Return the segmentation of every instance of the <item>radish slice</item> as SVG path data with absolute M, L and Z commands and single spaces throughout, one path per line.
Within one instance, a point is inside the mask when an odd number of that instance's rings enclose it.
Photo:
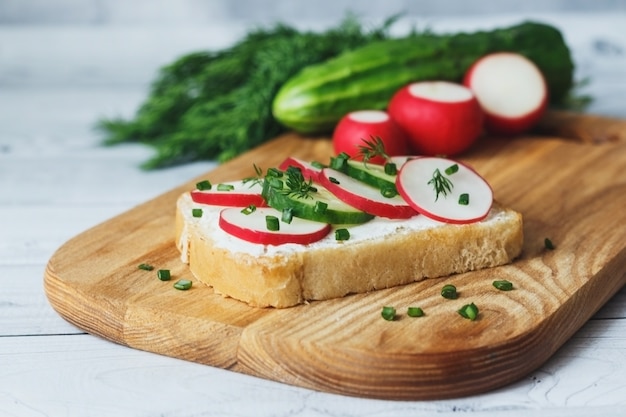
M 484 56 L 471 66 L 464 78 L 464 84 L 473 91 L 485 113 L 485 125 L 488 131 L 492 133 L 506 135 L 513 135 L 521 133 L 531 128 L 542 116 L 548 106 L 548 88 L 540 69 L 531 61 L 522 55 L 508 52 L 500 52 Z
M 330 232 L 331 228 L 329 224 L 293 217 L 290 223 L 286 223 L 281 220 L 282 213 L 272 208 L 264 207 L 266 208 L 260 208 L 249 214 L 245 214 L 238 208 L 227 208 L 220 211 L 219 225 L 222 230 L 238 238 L 252 243 L 270 245 L 279 245 L 291 243 L 300 244 L 309 244 L 317 241 L 323 238 Z M 280 230 L 275 231 L 268 230 L 266 222 L 266 216 L 276 216 L 279 220 Z
M 324 168 L 320 176 L 320 183 L 341 201 L 367 213 L 382 217 L 394 219 L 404 219 L 409 218 L 417 214 L 415 210 L 399 195 L 390 198 L 383 196 L 380 189 L 367 184 L 351 177 L 343 173 L 329 168 Z
M 290 166 L 294 166 L 300 168 L 303 175 L 306 180 L 312 179 L 313 181 L 317 181 L 321 172 L 321 168 L 317 167 L 311 163 L 294 157 L 288 157 L 279 165 L 279 169 L 284 171 Z
M 435 220 L 448 223 L 469 223 L 479 221 L 486 217 L 493 203 L 493 191 L 487 182 L 473 169 L 459 162 L 444 158 L 432 157 L 420 157 L 406 162 L 399 172 L 396 185 L 400 194 L 416 211 Z M 440 193 L 438 199 L 433 184 L 428 184 L 437 170 L 452 183 L 451 190 L 445 194 Z M 462 194 L 467 194 L 469 198 L 468 205 L 460 204 L 459 200 Z M 456 164 L 459 170 L 451 174 L 445 174 L 446 169 Z
M 227 186 L 232 186 L 232 190 L 219 190 L 217 185 L 213 185 L 210 190 L 192 190 L 190 194 L 193 201 L 200 204 L 235 207 L 246 207 L 253 204 L 257 207 L 263 207 L 268 206 L 261 195 L 262 189 L 262 185 L 256 182 L 246 183 L 244 184 L 242 180 L 222 183 Z

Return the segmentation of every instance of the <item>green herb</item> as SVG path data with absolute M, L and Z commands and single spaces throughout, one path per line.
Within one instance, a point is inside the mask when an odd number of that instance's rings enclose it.
M 343 152 L 341 153 L 335 157 L 331 158 L 330 162 L 330 166 L 331 168 L 339 171 L 343 171 L 350 157 L 349 155 Z
M 444 194 L 444 198 L 450 192 L 453 186 L 452 182 L 439 171 L 439 169 L 435 169 L 433 176 L 431 180 L 429 180 L 427 184 L 432 185 L 436 193 L 435 201 L 437 201 L 440 194 Z
M 161 269 L 157 271 L 157 276 L 159 280 L 164 281 L 168 281 L 171 279 L 171 275 L 170 270 L 165 269 Z
M 282 178 L 284 175 L 283 171 L 279 170 L 278 168 L 272 167 L 267 170 L 267 176 L 275 178 Z
M 218 184 L 217 189 L 219 191 L 233 191 L 235 187 L 231 184 Z
M 395 163 L 391 162 L 387 162 L 384 166 L 384 170 L 385 174 L 390 175 L 397 175 L 397 166 Z
M 411 317 L 420 317 L 424 316 L 424 311 L 419 307 L 408 307 L 407 311 L 407 315 Z
M 204 180 L 197 183 L 196 184 L 196 188 L 201 191 L 208 190 L 212 189 L 212 185 L 209 180 Z
M 467 193 L 463 193 L 459 195 L 458 204 L 461 205 L 468 205 L 469 203 L 469 194 Z
M 276 216 L 268 215 L 266 217 L 266 228 L 271 231 L 279 231 L 280 229 L 279 219 Z
M 248 177 L 243 179 L 243 184 L 247 184 L 249 183 L 251 187 L 255 185 L 262 185 L 263 181 L 263 173 L 262 169 L 255 164 L 253 164 L 253 167 L 256 175 L 252 177 Z
M 242 209 L 241 212 L 242 213 L 246 215 L 252 214 L 252 213 L 256 211 L 256 206 L 252 204 Z
M 151 271 L 155 268 L 152 265 L 144 263 L 142 263 L 138 265 L 138 269 L 142 270 Z
M 473 303 L 465 305 L 458 310 L 458 313 L 463 317 L 472 321 L 476 320 L 477 316 L 478 318 L 479 311 L 478 307 Z
M 338 241 L 345 241 L 350 239 L 350 233 L 348 229 L 344 228 L 340 228 L 335 230 L 335 239 Z
M 275 177 L 269 176 L 265 178 L 267 180 L 270 187 L 278 190 L 282 190 L 284 187 L 284 182 L 280 179 Z
M 391 321 L 395 320 L 396 314 L 396 309 L 393 307 L 386 306 L 382 308 L 381 315 L 384 320 Z
M 545 248 L 549 250 L 553 250 L 555 249 L 555 245 L 553 243 L 549 238 L 545 238 L 544 240 L 544 244 Z
M 293 218 L 293 209 L 291 208 L 286 208 L 282 210 L 282 214 L 281 219 L 284 223 L 290 224 L 292 222 Z
M 198 218 L 202 217 L 203 213 L 203 210 L 199 208 L 193 208 L 192 211 L 192 216 L 196 218 Z
M 322 214 L 326 212 L 328 208 L 328 204 L 324 202 L 320 201 L 316 201 L 315 205 L 314 206 L 314 213 L 317 213 Z
M 285 184 L 287 187 L 286 193 L 291 196 L 298 198 L 312 198 L 311 193 L 318 191 L 312 184 L 312 179 L 306 180 L 303 175 L 301 169 L 290 165 L 285 172 L 286 176 Z
M 387 186 L 383 186 L 380 190 L 380 191 L 383 196 L 387 198 L 391 198 L 395 197 L 398 193 L 398 192 L 395 186 L 391 185 Z
M 151 86 L 150 92 L 131 119 L 111 118 L 99 120 L 97 126 L 105 135 L 104 142 L 109 145 L 132 142 L 148 144 L 155 148 L 156 155 L 142 165 L 146 169 L 160 168 L 205 159 L 228 160 L 287 130 L 272 115 L 272 101 L 278 90 L 290 77 L 308 65 L 323 62 L 341 53 L 378 40 L 389 38 L 388 30 L 398 17 L 389 18 L 378 28 L 366 31 L 355 17 L 349 16 L 338 25 L 323 32 L 301 31 L 283 24 L 252 31 L 233 45 L 218 51 L 200 51 L 188 54 L 161 68 Z
M 444 285 L 441 291 L 441 296 L 447 299 L 454 299 L 458 298 L 458 295 L 457 290 L 455 286 L 451 284 L 447 284 L 445 285 Z
M 181 279 L 179 280 L 173 284 L 174 288 L 178 289 L 179 290 L 189 290 L 192 286 L 192 281 L 184 279 Z
M 362 139 L 364 145 L 359 145 L 358 148 L 359 155 L 361 155 L 364 164 L 366 164 L 372 159 L 379 156 L 386 160 L 390 157 L 386 154 L 384 144 L 381 138 L 377 136 L 371 136 L 371 140 Z
M 459 168 L 458 164 L 453 164 L 444 170 L 444 171 L 447 175 L 451 175 L 457 172 L 458 172 Z
M 510 281 L 506 280 L 494 280 L 492 284 L 494 287 L 502 291 L 510 291 L 513 289 L 513 285 Z
M 326 167 L 325 165 L 317 161 L 311 161 L 311 165 L 316 168 L 322 169 Z

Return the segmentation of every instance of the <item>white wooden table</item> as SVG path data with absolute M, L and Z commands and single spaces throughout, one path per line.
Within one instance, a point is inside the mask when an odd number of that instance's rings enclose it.
M 131 115 L 146 95 L 147 86 L 159 66 L 184 53 L 200 49 L 222 47 L 237 39 L 246 28 L 235 25 L 215 25 L 208 27 L 22 27 L 0 26 L 0 416 L 325 416 L 450 415 L 455 414 L 513 416 L 536 414 L 555 416 L 626 416 L 626 290 L 622 290 L 540 369 L 516 383 L 483 395 L 444 401 L 398 402 L 351 398 L 302 389 L 123 347 L 90 335 L 64 321 L 49 306 L 42 287 L 43 269 L 52 253 L 68 239 L 86 229 L 215 167 L 211 161 L 146 173 L 137 167 L 152 151 L 136 144 L 104 149 L 92 127 L 99 116 Z M 573 50 L 579 78 L 590 77 L 592 82 L 586 91 L 597 98 L 588 111 L 626 119 L 626 13 L 593 15 L 529 15 L 560 26 Z M 465 20 L 440 18 L 429 22 L 434 30 L 487 28 L 519 22 L 522 16 L 495 16 Z

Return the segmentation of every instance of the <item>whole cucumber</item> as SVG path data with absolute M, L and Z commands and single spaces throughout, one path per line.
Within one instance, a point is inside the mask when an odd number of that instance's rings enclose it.
M 341 55 L 322 63 L 305 67 L 285 83 L 274 98 L 272 108 L 273 115 L 281 124 L 298 132 L 306 134 L 328 133 L 332 130 L 341 117 L 350 112 L 361 109 L 385 109 L 392 95 L 401 87 L 412 82 L 427 80 L 443 80 L 460 82 L 468 68 L 479 58 L 489 53 L 503 51 L 517 52 L 532 60 L 541 70 L 548 85 L 551 104 L 562 101 L 573 85 L 574 66 L 570 52 L 559 30 L 549 25 L 536 22 L 525 22 L 511 27 L 479 32 L 438 35 L 430 33 L 412 34 L 406 37 L 379 41 Z

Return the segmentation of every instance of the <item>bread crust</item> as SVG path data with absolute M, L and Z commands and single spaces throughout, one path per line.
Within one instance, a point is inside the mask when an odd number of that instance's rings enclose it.
M 220 244 L 221 233 L 216 223 L 209 220 L 202 221 L 191 216 L 191 207 L 197 207 L 185 192 L 178 200 L 176 215 L 176 241 L 183 261 L 188 263 L 191 271 L 198 280 L 214 288 L 216 292 L 245 302 L 252 306 L 286 308 L 311 300 L 324 300 L 396 286 L 422 280 L 502 265 L 510 262 L 521 253 L 523 242 L 522 216 L 515 211 L 495 204 L 488 218 L 480 222 L 458 225 L 438 224 L 419 230 L 405 230 L 401 223 L 395 223 L 393 233 L 354 242 L 340 242 L 304 247 L 300 250 L 270 251 L 261 249 L 255 254 L 245 250 L 246 243 L 238 250 Z

